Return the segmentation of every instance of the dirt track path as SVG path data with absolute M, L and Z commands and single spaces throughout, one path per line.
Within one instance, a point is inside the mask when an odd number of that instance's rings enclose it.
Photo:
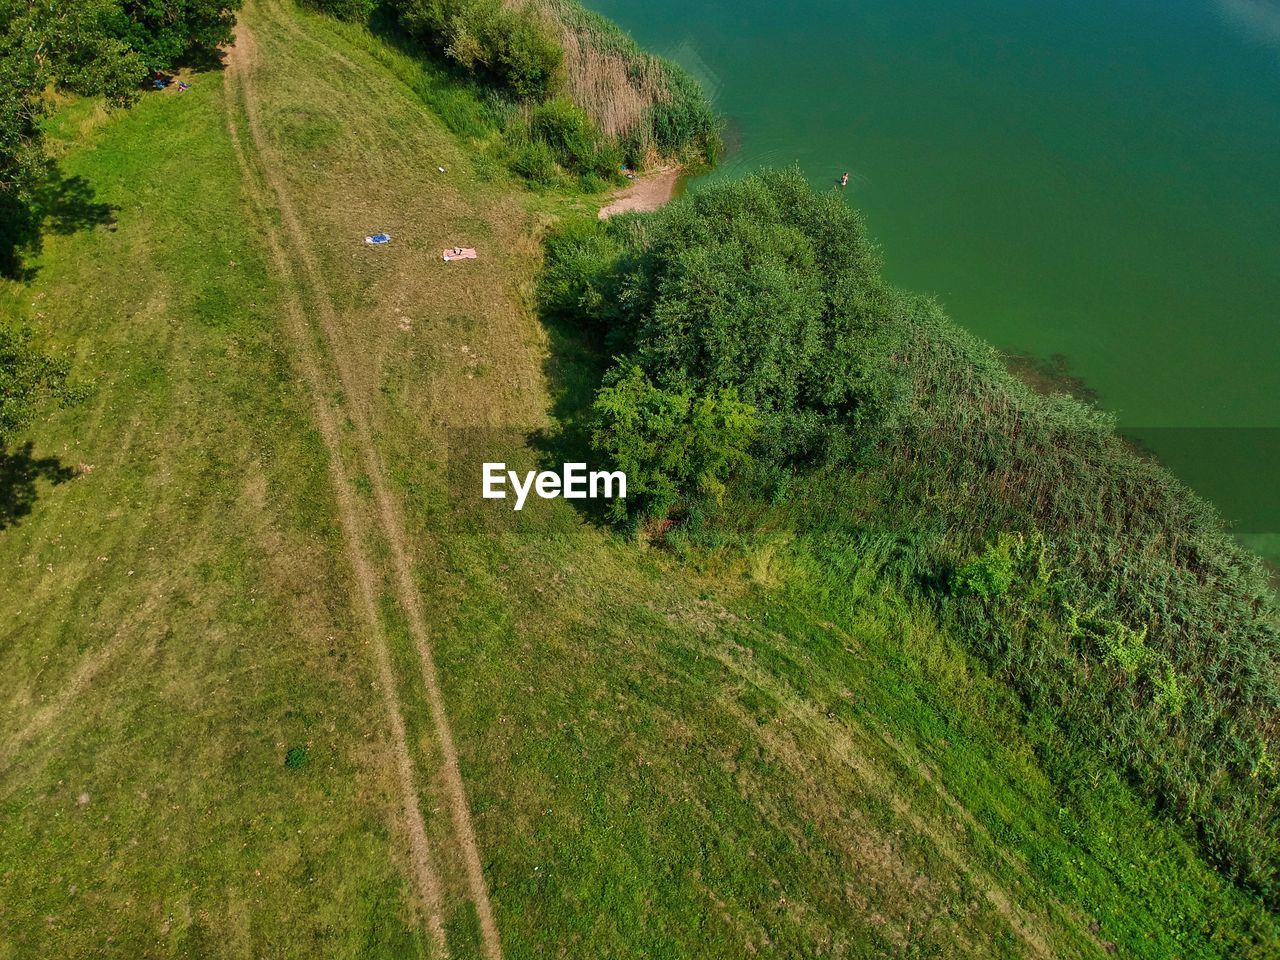
M 422 605 L 414 580 L 401 508 L 391 491 L 366 413 L 369 386 L 346 346 L 320 266 L 285 180 L 279 175 L 259 118 L 259 100 L 255 82 L 256 49 L 251 26 L 252 7 L 240 21 L 228 71 L 229 125 L 248 192 L 256 207 L 272 262 L 290 293 L 286 299 L 286 328 L 294 344 L 296 360 L 311 391 L 315 419 L 328 450 L 331 478 L 354 578 L 358 610 L 371 638 L 398 771 L 413 870 L 432 939 L 441 955 L 447 955 L 438 854 L 430 849 L 393 666 L 377 599 L 380 577 L 367 545 L 376 533 L 387 544 L 394 597 L 405 613 L 418 655 L 420 675 L 440 753 L 439 790 L 451 816 L 454 842 L 466 873 L 469 899 L 474 903 L 487 959 L 501 960 L 502 952 Z M 332 384 L 324 375 L 327 365 L 314 346 L 317 326 L 344 394 L 353 401 L 344 409 L 352 426 L 358 460 L 370 483 L 377 512 L 373 531 L 361 510 L 354 482 L 342 460 L 342 434 L 337 414 L 328 400 Z M 242 135 L 235 117 L 242 108 L 247 136 Z M 271 209 L 279 213 L 279 225 L 272 224 Z

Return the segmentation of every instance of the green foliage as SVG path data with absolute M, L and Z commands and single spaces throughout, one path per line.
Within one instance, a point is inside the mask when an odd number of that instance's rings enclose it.
M 1172 666 L 1166 664 L 1163 673 L 1156 673 L 1153 677 L 1155 692 L 1154 703 L 1167 711 L 1170 716 L 1175 717 L 1180 715 L 1187 699 L 1187 692 L 1180 680 L 1179 676 Z
M 512 170 L 531 183 L 544 186 L 554 184 L 559 178 L 559 171 L 553 149 L 543 140 L 532 140 L 521 144 L 513 153 L 510 163 Z
M 496 0 L 389 0 L 388 4 L 408 38 L 467 77 L 532 110 L 499 125 L 509 146 L 508 159 L 517 173 L 542 186 L 556 180 L 541 162 L 541 152 L 531 153 L 526 142 L 542 140 L 551 148 L 556 164 L 589 191 L 600 190 L 615 180 L 622 161 L 641 166 L 656 154 L 689 162 L 714 162 L 720 146 L 720 123 L 699 84 L 679 67 L 645 53 L 611 22 L 567 0 L 540 0 L 516 6 Z M 621 61 L 631 90 L 617 91 L 612 73 L 605 79 L 587 75 L 603 63 Z M 579 56 L 572 66 L 581 75 L 569 77 L 562 36 L 571 33 Z M 617 96 L 621 96 L 634 115 L 617 127 Z M 322 8 L 347 0 L 309 0 Z M 649 106 L 638 113 L 633 110 L 636 99 Z M 575 103 L 567 90 L 583 98 Z
M 552 94 L 561 83 L 563 52 L 551 28 L 527 6 L 513 7 L 496 0 L 395 0 L 393 6 L 407 32 L 467 72 L 486 76 L 504 90 L 521 100 L 541 100 Z
M 241 5 L 241 0 L 118 0 L 119 8 L 110 21 L 110 31 L 140 55 L 150 70 L 165 70 L 179 64 L 214 57 L 220 46 L 231 43 L 236 11 Z
M 101 95 L 114 105 L 124 105 L 136 99 L 138 85 L 145 75 L 145 63 L 129 46 L 111 33 L 111 25 L 120 11 L 114 0 L 57 0 L 35 4 L 12 0 L 0 0 L 0 22 L 7 26 L 0 47 L 0 57 L 27 59 L 29 63 L 26 69 L 5 69 L 6 83 L 17 82 L 17 91 L 24 96 L 36 95 L 48 85 L 83 95 Z
M 1150 662 L 1153 655 L 1146 643 L 1147 629 L 1145 625 L 1138 629 L 1132 629 L 1118 621 L 1102 620 L 1089 634 L 1103 651 L 1107 659 L 1118 666 L 1127 676 L 1133 676 L 1137 670 Z
M 1015 574 L 1015 560 L 1013 553 L 1021 543 L 1009 536 L 1001 536 L 997 543 L 990 546 L 980 554 L 958 568 L 953 575 L 952 588 L 959 596 L 972 596 L 984 601 L 1004 596 L 1012 585 Z
M 494 0 L 402 0 L 393 5 L 408 36 L 476 80 L 484 81 L 499 98 L 506 97 L 509 110 L 497 103 L 487 122 L 501 131 L 505 147 L 505 160 L 514 172 L 535 185 L 548 186 L 577 178 L 585 191 L 596 191 L 616 179 L 623 152 L 617 142 L 601 133 L 600 128 L 583 109 L 566 96 L 555 93 L 563 87 L 563 54 L 552 23 L 533 6 L 513 7 Z M 470 123 L 466 134 L 480 139 L 485 133 Z
M 1206 854 L 1228 874 L 1275 903 L 1280 901 L 1280 803 L 1245 774 L 1259 738 L 1275 744 L 1280 718 L 1280 656 L 1274 596 L 1258 563 L 1231 540 L 1212 511 L 1158 466 L 1135 455 L 1097 413 L 1069 399 L 1036 397 L 1007 375 L 991 352 L 948 324 L 931 304 L 921 303 L 908 317 L 893 355 L 912 396 L 898 435 L 881 444 L 884 489 L 876 524 L 916 527 L 930 551 L 941 555 L 1010 527 L 1033 525 L 1044 533 L 1060 566 L 1062 603 L 1029 617 L 1009 606 L 993 617 L 961 616 L 958 625 L 970 643 L 1019 693 L 1032 711 L 1052 715 L 1069 735 L 1090 743 L 1174 815 L 1196 825 Z
M 38 97 L 39 83 L 35 62 L 22 51 L 6 47 L 0 54 L 0 275 L 14 275 L 20 268 L 22 251 L 34 242 L 38 220 L 33 205 L 37 185 L 48 176 L 50 165 L 42 147 L 41 134 L 38 123 L 44 107 Z
M 882 323 L 873 310 L 889 296 L 876 279 L 878 260 L 858 221 L 837 197 L 814 195 L 798 172 L 774 172 L 698 192 L 658 212 L 638 230 L 628 218 L 615 218 L 599 227 L 605 240 L 550 241 L 542 292 L 544 303 L 562 311 L 581 310 L 586 321 L 611 329 L 615 344 L 659 387 L 702 395 L 732 389 L 757 411 L 760 425 L 757 459 L 764 468 L 782 469 L 796 462 L 841 462 L 853 454 L 863 420 L 884 418 L 890 398 L 862 360 Z M 626 251 L 593 267 L 586 252 L 612 248 Z M 605 282 L 611 268 L 620 274 Z
M 592 174 L 601 178 L 615 178 L 622 158 L 620 149 L 605 138 L 584 111 L 567 98 L 558 97 L 537 106 L 531 113 L 529 121 L 530 134 L 535 141 L 545 142 L 551 149 L 557 161 L 567 170 L 582 174 Z
M 489 68 L 521 100 L 535 100 L 551 95 L 560 84 L 563 55 L 561 47 L 546 24 L 516 9 L 503 5 L 491 22 L 487 40 L 492 50 Z
M 746 450 L 757 428 L 753 407 L 740 401 L 732 387 L 697 397 L 691 390 L 663 389 L 654 385 L 636 365 L 617 370 L 598 393 L 594 407 L 597 423 L 593 442 L 628 479 L 628 499 L 613 501 L 615 517 L 664 515 L 684 497 L 695 495 L 718 503 L 724 492 L 726 479 L 733 470 L 747 462 Z
M 722 147 L 720 132 L 721 123 L 701 88 L 691 76 L 672 65 L 664 64 L 663 72 L 669 95 L 653 104 L 648 117 L 649 133 L 653 144 L 661 153 L 678 155 L 691 154 L 712 165 L 716 162 Z
M 288 749 L 285 756 L 284 763 L 285 767 L 291 770 L 297 770 L 302 768 L 307 763 L 308 755 L 306 748 L 295 746 Z
M 585 8 L 575 0 L 537 0 L 566 31 L 572 32 L 582 53 L 580 69 L 586 76 L 580 77 L 576 88 L 591 91 L 597 101 L 580 103 L 597 122 L 616 119 L 618 110 L 613 83 L 603 83 L 589 74 L 607 61 L 620 61 L 630 87 L 648 101 L 648 109 L 613 131 L 619 147 L 630 164 L 643 165 L 652 153 L 690 163 L 715 163 L 721 149 L 721 122 L 700 84 L 679 65 L 646 52 L 611 20 Z
M 632 218 L 616 219 L 614 229 L 603 229 L 596 217 L 564 220 L 545 239 L 546 254 L 537 290 L 540 309 L 545 315 L 572 322 L 589 322 L 598 330 L 614 334 L 609 344 L 616 349 L 625 349 L 628 344 L 621 338 L 624 311 L 620 303 L 620 290 L 624 271 L 618 262 L 630 245 L 627 223 L 631 229 L 644 221 Z
M 621 155 L 616 145 L 601 135 L 587 114 L 566 98 L 558 97 L 523 112 L 518 119 L 509 123 L 506 136 L 509 146 L 509 164 L 512 170 L 533 184 L 547 186 L 577 176 L 584 190 L 599 190 L 616 178 Z

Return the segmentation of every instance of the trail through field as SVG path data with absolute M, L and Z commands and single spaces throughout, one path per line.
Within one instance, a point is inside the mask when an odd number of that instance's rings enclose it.
M 365 408 L 372 387 L 359 369 L 342 334 L 323 274 L 286 179 L 279 175 L 280 162 L 263 130 L 256 76 L 257 60 L 251 7 L 239 24 L 237 44 L 230 57 L 228 121 L 242 167 L 247 194 L 254 202 L 273 264 L 285 284 L 286 328 L 292 340 L 295 360 L 311 391 L 315 421 L 328 450 L 331 480 L 337 500 L 348 558 L 354 575 L 354 600 L 371 640 L 397 763 L 413 871 L 432 940 L 442 955 L 448 954 L 440 874 L 441 851 L 430 848 L 419 795 L 421 779 L 430 781 L 451 816 L 455 853 L 465 867 L 468 897 L 478 918 L 486 958 L 500 960 L 501 948 L 421 600 L 413 575 L 403 514 L 391 490 Z M 419 659 L 420 675 L 440 756 L 439 776 L 422 778 L 415 769 L 397 689 L 397 678 L 387 640 L 387 626 L 378 599 L 382 577 L 369 545 L 379 539 L 386 544 L 392 594 L 405 615 Z M 331 401 L 333 377 L 348 401 L 344 408 L 362 477 L 367 478 L 375 507 L 372 519 L 363 511 L 351 469 L 344 465 L 341 415 Z M 317 331 L 327 355 L 327 363 L 315 348 Z M 245 134 L 238 129 L 236 113 L 243 110 Z M 272 210 L 279 214 L 279 226 L 273 224 Z

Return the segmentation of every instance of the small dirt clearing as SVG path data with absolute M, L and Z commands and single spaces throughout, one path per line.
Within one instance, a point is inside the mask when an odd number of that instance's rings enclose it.
M 602 220 L 618 214 L 629 212 L 646 212 L 659 209 L 673 198 L 682 171 L 679 167 L 667 166 L 651 172 L 640 175 L 628 186 L 615 193 L 610 203 L 600 209 L 598 216 Z

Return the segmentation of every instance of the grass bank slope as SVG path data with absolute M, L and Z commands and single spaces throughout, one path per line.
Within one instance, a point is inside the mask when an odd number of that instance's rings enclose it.
M 6 516 L 0 542 L 0 854 L 0 956 L 389 955 L 417 950 L 423 938 L 393 837 L 394 769 L 372 688 L 374 672 L 353 626 L 325 457 L 277 326 L 280 290 L 242 213 L 241 179 L 229 140 L 221 76 L 202 73 L 187 93 L 149 97 L 133 111 L 107 116 L 83 102 L 59 115 L 54 136 L 67 146 L 63 172 L 89 183 L 98 203 L 112 204 L 118 228 L 49 235 L 32 284 L 3 288 L 4 308 L 29 317 L 94 388 L 90 400 L 39 425 L 29 457 L 21 447 L 6 452 L 5 477 L 30 477 L 29 514 Z
M 550 456 L 545 431 L 597 381 L 602 356 L 563 327 L 540 325 L 529 307 L 543 226 L 581 201 L 527 192 L 476 165 L 427 106 L 428 73 L 361 30 L 299 12 L 283 0 L 252 0 L 231 75 L 201 74 L 187 94 L 147 98 L 133 113 L 104 118 L 83 104 L 59 117 L 65 164 L 117 208 L 118 228 L 51 237 L 33 282 L 3 291 L 97 386 L 89 403 L 37 425 L 34 453 L 80 470 L 75 480 L 38 482 L 30 513 L 0 533 L 5 674 L 0 681 L 0 898 L 7 906 L 0 955 L 482 957 L 881 956 L 1094 957 L 1114 941 L 1118 956 L 1268 957 L 1277 942 L 1269 917 L 1222 883 L 1116 782 L 1073 797 L 1054 791 L 1000 695 L 932 619 L 856 564 L 834 573 L 785 543 L 677 557 L 638 548 L 556 501 L 517 523 L 468 510 L 477 492 L 449 469 L 481 447 L 530 461 Z M 443 265 L 441 248 L 476 246 L 479 260 Z M 383 229 L 394 237 L 388 248 L 365 247 L 362 236 Z

